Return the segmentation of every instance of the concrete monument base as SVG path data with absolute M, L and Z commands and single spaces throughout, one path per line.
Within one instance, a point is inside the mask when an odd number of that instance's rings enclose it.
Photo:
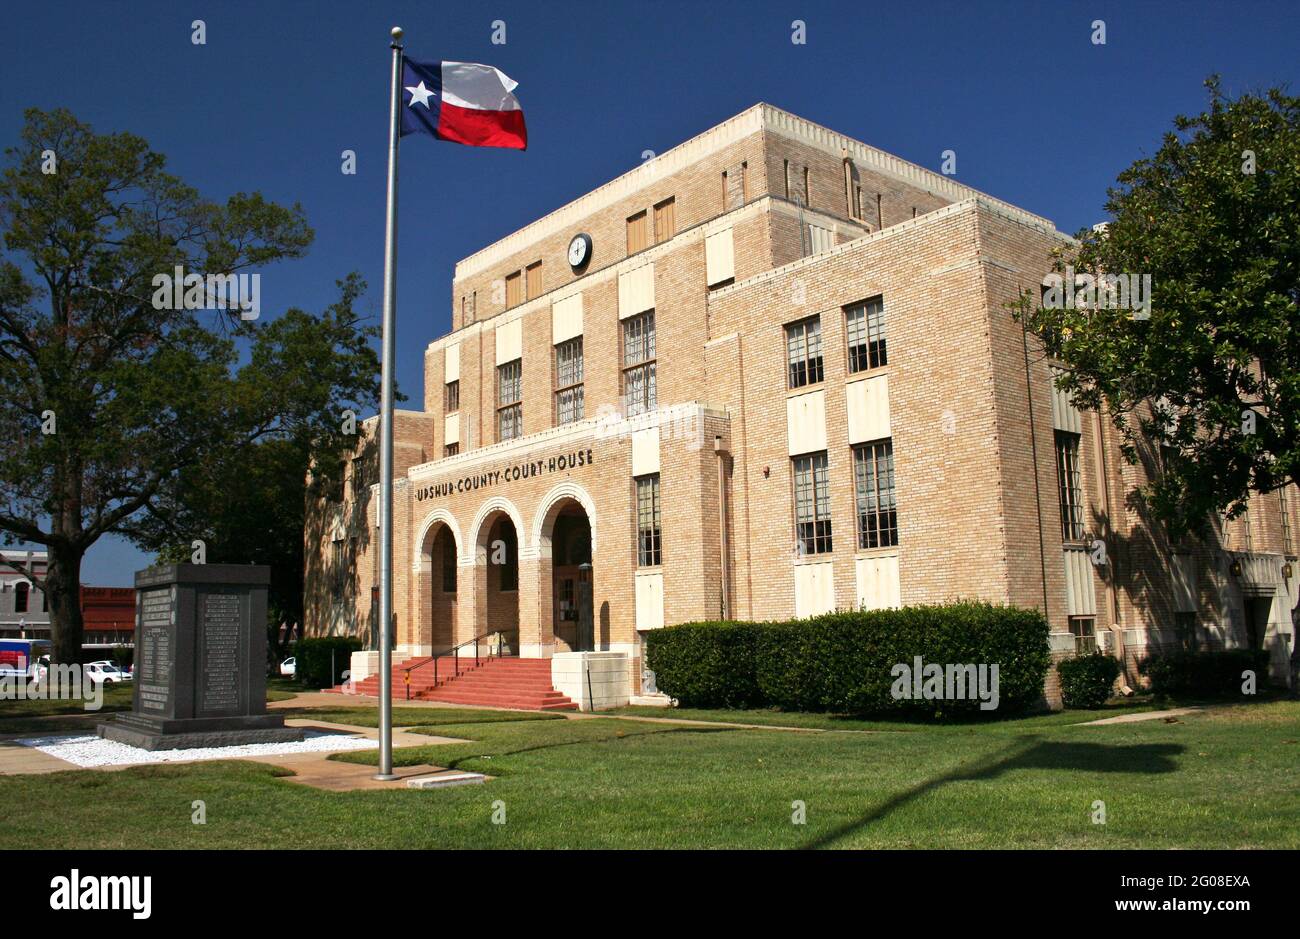
M 285 727 L 281 715 L 270 714 L 217 718 L 176 720 L 159 719 L 131 714 L 122 714 L 97 726 L 97 733 L 102 738 L 152 751 L 301 741 L 305 735 L 300 728 Z

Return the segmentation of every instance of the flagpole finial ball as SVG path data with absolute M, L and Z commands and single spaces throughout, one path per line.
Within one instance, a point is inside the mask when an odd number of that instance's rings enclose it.
M 399 41 L 402 39 L 404 32 L 401 27 L 392 27 L 391 34 L 393 41 Z

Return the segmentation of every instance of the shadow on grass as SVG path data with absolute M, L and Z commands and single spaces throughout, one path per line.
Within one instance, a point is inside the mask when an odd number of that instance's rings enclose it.
M 952 782 L 994 780 L 1006 772 L 1023 769 L 1084 771 L 1088 772 L 1153 774 L 1173 772 L 1177 767 L 1173 759 L 1187 748 L 1178 744 L 1113 745 L 1099 743 L 1045 742 L 1033 736 L 1019 739 L 1000 751 L 917 785 L 892 797 L 865 815 L 816 838 L 801 847 L 805 850 L 829 847 L 842 838 L 864 829 L 918 798 Z

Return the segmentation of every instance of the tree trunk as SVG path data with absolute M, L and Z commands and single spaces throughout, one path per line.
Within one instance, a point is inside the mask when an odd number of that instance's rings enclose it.
M 52 661 L 67 664 L 78 663 L 80 659 L 84 623 L 80 602 L 80 572 L 83 555 L 82 550 L 52 543 L 49 547 L 49 561 L 46 579 L 46 590 L 51 626 L 51 637 L 53 645 Z

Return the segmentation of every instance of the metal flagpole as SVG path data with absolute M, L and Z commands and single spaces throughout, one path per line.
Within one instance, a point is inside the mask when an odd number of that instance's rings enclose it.
M 396 253 L 397 186 L 400 92 L 402 68 L 402 28 L 395 27 L 391 30 L 392 68 L 390 105 L 382 332 L 380 451 L 381 497 L 379 509 L 380 544 L 379 549 L 380 595 L 379 599 L 380 637 L 379 767 L 375 779 L 392 780 L 397 778 L 392 772 L 392 558 L 393 552 L 392 529 L 393 405 L 393 375 L 396 287 L 395 257 Z

